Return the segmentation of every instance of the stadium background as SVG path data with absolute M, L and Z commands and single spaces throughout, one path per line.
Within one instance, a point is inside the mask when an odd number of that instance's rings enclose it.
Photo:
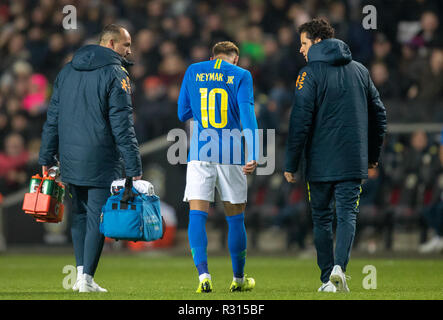
M 186 246 L 187 208 L 182 199 L 185 183 L 186 165 L 170 165 L 165 156 L 170 143 L 165 136 L 173 128 L 187 128 L 177 120 L 176 105 L 181 79 L 188 64 L 209 59 L 211 45 L 220 40 L 232 40 L 239 45 L 241 53 L 239 65 L 250 70 L 253 76 L 258 128 L 276 130 L 276 166 L 273 176 L 250 176 L 246 226 L 250 250 L 312 253 L 312 228 L 303 184 L 289 185 L 283 180 L 282 169 L 289 112 L 296 75 L 305 62 L 299 52 L 299 38 L 296 27 L 314 17 L 326 16 L 336 29 L 336 36 L 349 44 L 354 59 L 363 63 L 368 69 L 387 109 L 389 129 L 379 169 L 370 171 L 370 178 L 363 186 L 357 236 L 354 246 L 357 252 L 402 251 L 416 253 L 419 246 L 433 237 L 437 225 L 430 225 L 424 218 L 424 212 L 431 212 L 437 222 L 442 219 L 443 213 L 438 207 L 443 186 L 443 171 L 439 160 L 440 134 L 443 124 L 443 37 L 441 32 L 442 2 L 425 0 L 374 1 L 281 0 L 171 1 L 166 0 L 86 1 L 62 0 L 0 1 L 0 191 L 1 195 L 0 216 L 0 251 L 18 248 L 68 248 L 70 243 L 69 212 L 61 224 L 38 224 L 21 211 L 21 203 L 31 175 L 41 170 L 36 162 L 47 105 L 55 76 L 78 48 L 87 43 L 97 43 L 99 33 L 105 24 L 116 23 L 124 25 L 132 35 L 132 60 L 136 64 L 129 70 L 134 90 L 135 126 L 142 153 L 144 178 L 153 182 L 164 203 L 168 205 L 165 209 L 176 232 L 171 243 L 163 243 L 163 250 L 183 250 Z M 210 211 L 210 249 L 223 249 L 226 224 L 219 206 L 215 204 Z M 362 9 L 367 3 L 377 7 L 377 30 L 364 30 Z M 65 30 L 62 26 L 64 5 L 74 5 L 77 13 L 77 30 Z M 152 250 L 154 245 L 128 248 L 126 243 L 119 243 L 119 250 Z M 110 242 L 105 249 L 115 249 L 115 243 Z

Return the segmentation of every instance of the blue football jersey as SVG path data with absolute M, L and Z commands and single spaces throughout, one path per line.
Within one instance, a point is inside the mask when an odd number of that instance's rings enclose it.
M 257 123 L 254 110 L 253 83 L 251 73 L 244 69 L 221 59 L 216 59 L 190 65 L 185 73 L 181 87 L 178 102 L 178 118 L 183 121 L 193 118 L 191 143 L 187 161 L 195 160 L 206 161 L 224 164 L 245 164 L 243 136 L 246 141 L 248 149 L 248 161 L 257 160 L 258 148 L 256 147 Z

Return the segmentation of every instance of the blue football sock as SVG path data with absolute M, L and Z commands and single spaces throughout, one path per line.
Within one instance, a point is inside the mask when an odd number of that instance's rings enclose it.
M 243 278 L 244 274 L 244 269 L 246 258 L 246 254 L 247 240 L 246 231 L 244 223 L 244 213 L 232 216 L 225 216 L 228 223 L 228 247 L 230 252 L 232 263 L 234 277 L 239 278 Z
M 209 273 L 208 269 L 207 256 L 207 243 L 208 245 L 206 230 L 206 222 L 208 214 L 206 212 L 198 210 L 190 210 L 189 216 L 188 233 L 189 242 L 194 262 L 199 274 L 200 275 L 204 273 Z

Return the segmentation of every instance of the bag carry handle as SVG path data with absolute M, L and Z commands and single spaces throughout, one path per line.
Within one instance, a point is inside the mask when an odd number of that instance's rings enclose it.
M 132 177 L 126 177 L 125 186 L 125 188 L 121 201 L 119 202 L 124 203 L 128 203 L 131 201 L 133 201 L 134 197 L 135 197 L 132 190 L 133 184 Z

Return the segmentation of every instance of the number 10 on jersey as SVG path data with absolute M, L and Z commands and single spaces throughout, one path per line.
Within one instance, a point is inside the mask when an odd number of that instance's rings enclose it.
M 208 128 L 209 124 L 215 128 L 223 128 L 227 125 L 228 119 L 227 111 L 228 107 L 228 93 L 222 88 L 214 88 L 210 91 L 208 96 L 208 88 L 200 88 L 201 100 L 201 119 L 203 128 Z M 215 104 L 216 94 L 220 94 L 221 98 L 221 112 L 220 116 L 221 122 L 219 123 L 216 122 L 215 113 Z M 209 101 L 209 118 L 208 115 L 208 99 Z

